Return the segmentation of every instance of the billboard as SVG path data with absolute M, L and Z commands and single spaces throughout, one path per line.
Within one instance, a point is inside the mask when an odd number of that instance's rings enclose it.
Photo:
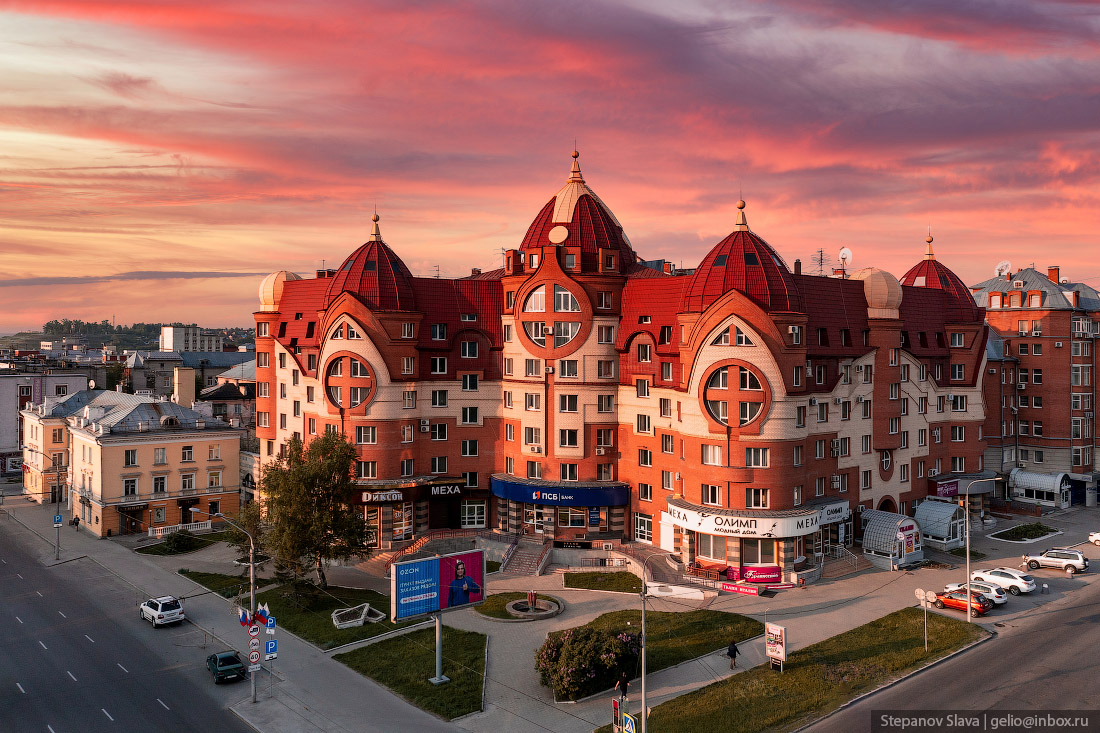
M 452 554 L 396 563 L 391 568 L 391 620 L 395 622 L 447 610 L 480 604 L 484 599 L 485 558 L 483 550 L 472 550 Z
M 765 625 L 765 634 L 766 654 L 769 658 L 780 661 L 785 661 L 786 657 L 786 648 L 785 627 L 770 623 Z

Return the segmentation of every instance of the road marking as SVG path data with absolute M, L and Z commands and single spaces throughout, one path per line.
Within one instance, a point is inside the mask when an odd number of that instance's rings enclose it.
M 48 649 L 44 643 L 43 643 L 40 639 L 38 643 L 42 646 L 42 647 L 45 651 L 46 650 Z
M 17 572 L 17 576 L 19 579 L 23 579 L 22 575 L 18 573 Z
M 73 674 L 72 675 L 71 671 L 67 671 L 67 673 L 74 682 L 78 681 L 77 680 Z
M 114 719 L 106 710 L 101 708 L 101 709 L 109 720 L 114 721 Z
M 118 667 L 124 671 L 125 673 L 129 673 L 127 669 L 122 665 L 120 663 L 116 663 Z
M 171 710 L 170 709 L 163 701 L 158 698 L 157 697 L 157 701 L 167 710 Z
M 67 618 L 67 617 L 64 613 L 59 610 L 58 612 L 63 618 Z
M 52 727 L 53 726 L 48 725 L 47 726 L 49 733 L 56 733 Z
M 3 562 L 3 564 L 7 564 L 6 560 L 4 560 L 0 559 L 0 562 Z
M 87 638 L 91 643 L 95 643 L 93 639 L 89 636 L 86 634 L 85 633 L 85 638 Z
M 36 592 L 40 597 L 44 597 L 42 593 L 40 591 L 36 591 Z
M 17 621 L 22 624 L 24 623 L 17 615 L 16 617 Z
M 16 683 L 18 688 L 22 694 L 26 694 L 26 692 L 20 683 Z

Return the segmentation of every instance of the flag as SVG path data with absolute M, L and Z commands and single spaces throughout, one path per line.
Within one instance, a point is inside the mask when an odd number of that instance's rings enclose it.
M 250 621 L 248 611 L 242 608 L 239 608 L 239 621 L 242 626 L 247 627 L 250 625 Z
M 270 612 L 265 602 L 257 608 L 255 614 L 255 621 L 262 625 L 266 625 L 267 621 L 270 616 Z

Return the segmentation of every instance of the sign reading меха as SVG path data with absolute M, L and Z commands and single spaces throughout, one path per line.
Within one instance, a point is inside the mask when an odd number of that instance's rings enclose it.
M 391 618 L 394 622 L 456 608 L 480 604 L 484 599 L 485 558 L 483 550 L 474 550 L 394 564 L 391 568 Z

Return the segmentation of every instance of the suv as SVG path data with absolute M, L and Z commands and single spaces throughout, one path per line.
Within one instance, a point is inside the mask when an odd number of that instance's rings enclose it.
M 1095 545 L 1100 546 L 1100 532 L 1093 532 L 1089 534 L 1089 539 L 1088 541 Z
M 1089 562 L 1079 550 L 1065 548 L 1051 548 L 1039 554 L 1024 554 L 1023 559 L 1031 570 L 1043 567 L 1057 568 L 1070 573 L 1083 572 L 1088 568 Z
M 1013 595 L 1032 592 L 1037 589 L 1033 577 L 1016 569 L 1004 567 L 998 567 L 991 569 L 976 570 L 972 573 L 971 579 L 976 581 L 992 583 L 1000 586 Z
M 180 600 L 171 596 L 166 596 L 147 600 L 139 606 L 139 619 L 150 621 L 153 627 L 165 624 L 185 621 L 185 615 Z

